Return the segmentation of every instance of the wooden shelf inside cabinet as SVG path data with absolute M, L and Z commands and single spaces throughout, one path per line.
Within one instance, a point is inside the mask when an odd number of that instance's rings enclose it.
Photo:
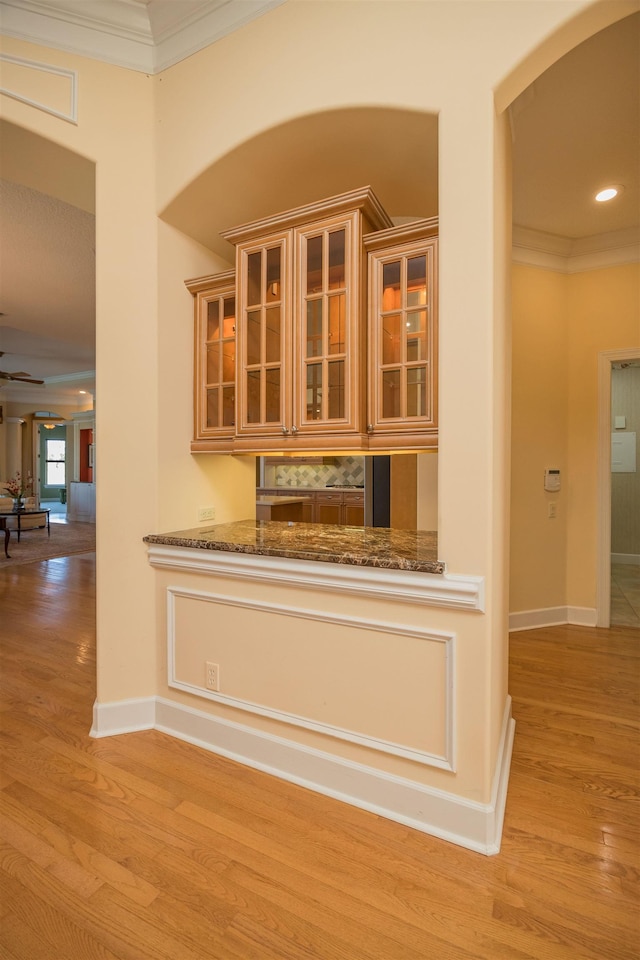
M 235 432 L 236 408 L 236 302 L 235 271 L 222 273 L 185 282 L 194 298 L 194 435 L 191 448 L 193 452 L 231 449 Z
M 424 448 L 437 446 L 438 421 L 437 412 L 438 330 L 437 276 L 438 224 L 435 218 L 371 234 L 363 239 L 368 253 L 369 281 L 369 346 L 368 430 L 370 449 L 383 448 L 390 444 Z

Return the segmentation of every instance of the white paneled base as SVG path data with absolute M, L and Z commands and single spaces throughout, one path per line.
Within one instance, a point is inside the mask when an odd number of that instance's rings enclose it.
M 507 698 L 491 800 L 489 804 L 482 804 L 439 790 L 278 737 L 158 697 L 94 705 L 93 738 L 153 728 L 225 757 L 453 843 L 487 855 L 499 853 L 515 726 L 511 713 L 511 699 Z
M 509 630 L 513 632 L 523 630 L 566 624 L 571 624 L 592 627 L 596 626 L 596 610 L 592 608 L 586 608 L 571 606 L 558 606 L 560 607 L 545 608 L 534 610 L 516 612 L 509 614 Z

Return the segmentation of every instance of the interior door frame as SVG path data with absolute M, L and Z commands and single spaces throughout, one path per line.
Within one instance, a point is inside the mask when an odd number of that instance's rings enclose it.
M 598 502 L 596 626 L 606 628 L 610 627 L 611 590 L 611 397 L 611 370 L 614 363 L 624 361 L 640 360 L 640 347 L 599 352 L 598 357 Z

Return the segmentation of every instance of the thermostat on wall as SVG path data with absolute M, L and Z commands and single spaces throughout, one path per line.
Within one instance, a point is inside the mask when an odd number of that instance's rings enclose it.
M 560 490 L 560 469 L 546 469 L 545 474 L 544 489 L 549 492 L 556 492 Z

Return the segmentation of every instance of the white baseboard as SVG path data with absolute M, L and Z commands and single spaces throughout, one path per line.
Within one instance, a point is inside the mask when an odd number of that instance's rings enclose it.
M 561 606 L 509 613 L 509 632 L 566 624 L 571 624 L 591 627 L 596 626 L 597 615 L 595 608 L 585 608 L 573 606 Z
M 151 729 L 155 728 L 155 717 L 156 711 L 155 698 L 141 698 L 102 704 L 94 701 L 93 714 L 93 723 L 90 733 L 91 737 L 98 738 Z
M 623 564 L 640 565 L 640 554 L 634 554 L 612 553 L 611 556 L 611 562 L 614 563 Z
M 403 778 L 279 737 L 158 697 L 146 699 L 94 705 L 94 721 L 91 736 L 100 737 L 153 728 L 225 757 L 437 837 L 486 855 L 499 853 L 515 725 L 511 715 L 511 698 L 506 702 L 491 801 L 483 804 Z

